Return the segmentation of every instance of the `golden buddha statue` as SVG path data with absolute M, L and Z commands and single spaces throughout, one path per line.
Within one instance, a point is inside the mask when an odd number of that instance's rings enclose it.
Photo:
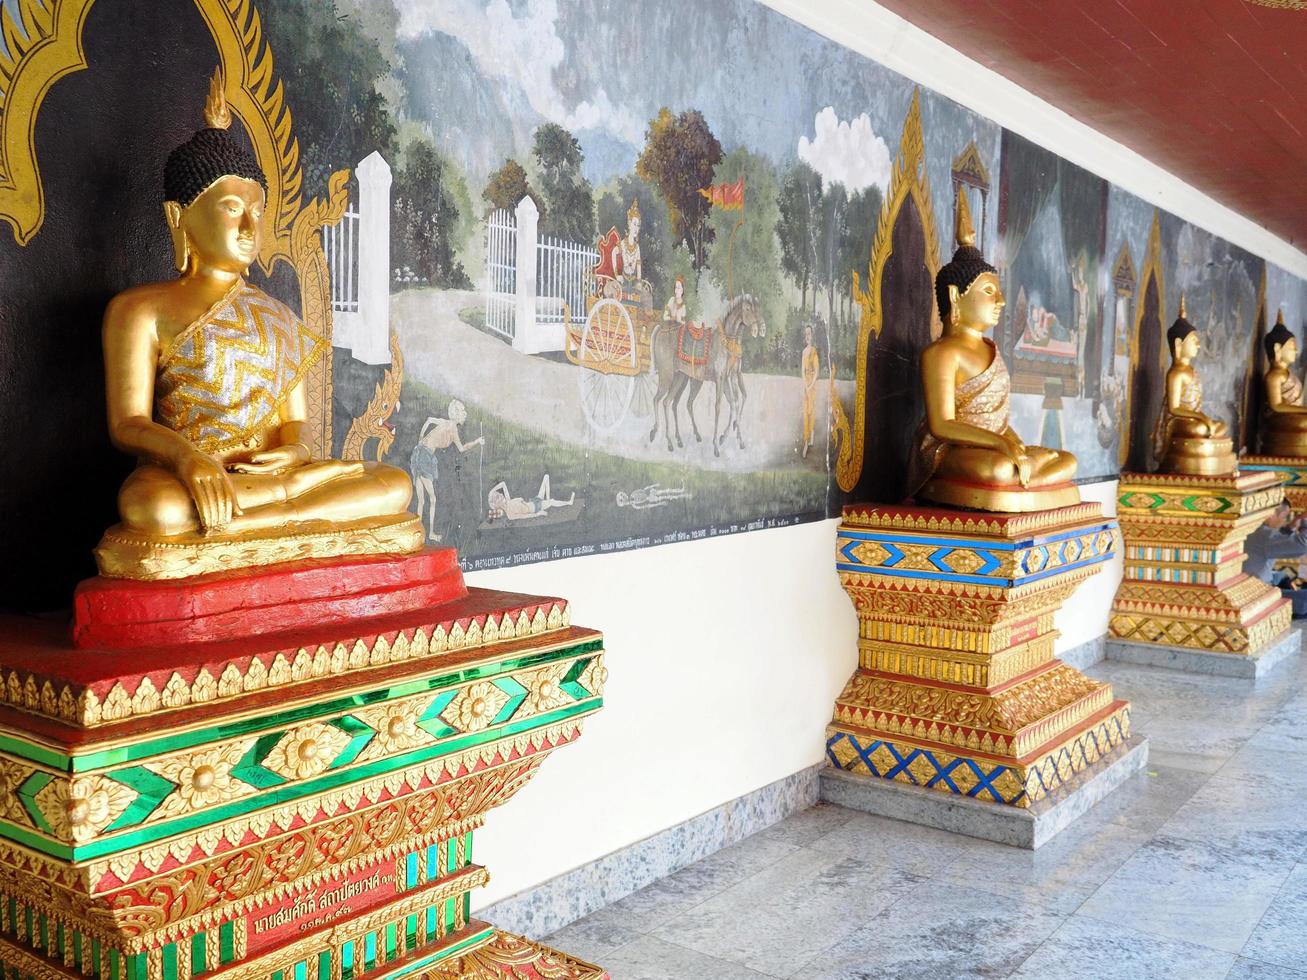
M 178 279 L 132 287 L 110 301 L 103 323 L 108 419 L 113 444 L 141 460 L 117 496 L 121 523 L 107 531 L 95 553 L 102 575 L 142 579 L 173 578 L 301 558 L 408 552 L 420 549 L 423 537 L 417 518 L 406 512 L 412 486 L 404 471 L 383 464 L 312 459 L 306 443 L 305 373 L 330 347 L 289 309 L 247 282 L 243 276 L 259 252 L 267 182 L 254 157 L 227 132 L 231 120 L 217 75 L 204 111 L 207 125 L 168 157 L 164 174 L 164 213 L 172 236 Z
M 912 462 L 910 482 L 917 498 L 954 506 L 1001 512 L 1028 512 L 1079 503 L 1079 491 L 1069 482 L 1076 469 L 1076 458 L 1068 452 L 1025 444 L 1009 424 L 1010 379 L 997 345 L 984 334 L 998 324 L 1006 304 L 996 270 L 986 262 L 977 248 L 966 194 L 958 195 L 955 229 L 957 248 L 950 263 L 940 269 L 934 286 L 944 334 L 921 352 L 920 365 L 926 412 L 917 436 L 918 450 Z
M 1164 400 L 1153 434 L 1154 453 L 1159 461 L 1158 472 L 1194 475 L 1220 475 L 1233 473 L 1238 465 L 1226 424 L 1203 413 L 1201 409 L 1203 391 L 1200 377 L 1191 364 L 1201 349 L 1201 339 L 1196 329 L 1186 318 L 1185 300 L 1182 295 L 1177 319 L 1167 332 L 1167 340 L 1173 361 L 1166 374 Z
M 1297 340 L 1285 325 L 1282 308 L 1278 313 L 1276 324 L 1263 340 L 1268 365 L 1263 381 L 1265 394 L 1260 433 L 1262 453 L 1273 456 L 1307 457 L 1307 408 L 1303 404 L 1303 385 L 1291 369 L 1298 356 Z

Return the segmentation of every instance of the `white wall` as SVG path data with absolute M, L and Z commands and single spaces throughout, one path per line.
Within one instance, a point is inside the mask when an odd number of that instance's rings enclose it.
M 492 813 L 477 840 L 477 860 L 491 870 L 492 883 L 479 894 L 481 906 L 523 890 L 822 760 L 822 733 L 839 691 L 856 666 L 856 619 L 834 571 L 835 520 L 597 557 L 579 558 L 468 575 L 470 585 L 569 597 L 574 622 L 604 631 L 609 673 L 604 710 L 589 720 L 578 743 L 558 750 L 514 800 Z
M 835 520 L 601 557 L 582 558 L 469 575 L 472 585 L 568 597 L 576 622 L 605 632 L 610 674 L 605 711 L 591 719 L 579 743 L 556 752 L 518 797 L 491 815 L 478 840 L 477 859 L 489 868 L 494 880 L 480 895 L 481 906 L 524 890 L 822 760 L 822 735 L 837 693 L 856 663 L 856 621 L 832 566 Z M 1307 277 L 1307 256 L 1135 154 L 866 0 L 766 0 L 773 8 L 1044 145 L 1142 197 L 1295 273 Z M 1119 559 L 1081 586 L 1058 616 L 1059 652 L 1103 634 L 1122 568 Z M 1115 514 L 1115 481 L 1082 487 L 1082 494 Z
M 603 711 L 589 720 L 580 740 L 550 756 L 535 779 L 512 802 L 492 814 L 477 843 L 477 860 L 489 867 L 493 881 L 480 895 L 481 906 L 524 890 L 822 760 L 824 731 L 836 696 L 857 663 L 857 622 L 834 568 L 836 519 L 798 526 L 590 558 L 580 558 L 468 575 L 469 585 L 569 597 L 575 623 L 604 631 L 610 677 Z M 1058 616 L 1059 651 L 1102 635 L 1122 568 L 1119 559 L 1086 582 Z M 1081 487 L 1083 499 L 1104 502 L 1104 513 L 1115 514 L 1115 481 Z

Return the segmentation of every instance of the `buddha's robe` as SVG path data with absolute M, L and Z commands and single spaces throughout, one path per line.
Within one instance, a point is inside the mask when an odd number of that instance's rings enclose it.
M 1010 378 L 1006 366 L 994 343 L 986 339 L 985 343 L 991 348 L 992 360 L 986 369 L 956 387 L 954 420 L 997 434 L 1005 432 L 1009 428 Z M 912 461 L 909 483 L 909 493 L 914 493 L 932 477 L 948 448 L 951 444 L 935 437 L 930 431 L 927 419 L 923 420 L 916 434 L 917 450 Z
M 286 398 L 328 347 L 325 339 L 308 328 L 289 308 L 241 279 L 211 308 L 182 331 L 160 355 L 155 387 L 155 421 L 172 429 L 199 450 L 220 457 L 256 450 L 274 443 Z
M 1156 422 L 1152 437 L 1155 456 L 1160 460 L 1164 457 L 1172 439 L 1177 424 L 1192 426 L 1200 420 L 1174 414 L 1165 400 Z M 1189 411 L 1200 411 L 1204 392 L 1201 379 L 1195 372 L 1185 382 L 1181 389 L 1180 398 L 1180 406 Z

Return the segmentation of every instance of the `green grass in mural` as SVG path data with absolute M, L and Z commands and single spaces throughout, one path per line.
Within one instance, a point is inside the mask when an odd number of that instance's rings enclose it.
M 467 421 L 460 429 L 464 444 L 484 436 L 485 444 L 462 454 L 451 448 L 440 454 L 437 493 L 437 528 L 443 543 L 456 545 L 465 559 L 558 547 L 597 549 L 600 545 L 647 537 L 660 539 L 682 529 L 691 537 L 701 537 L 703 529 L 725 531 L 767 527 L 768 522 L 822 516 L 828 477 L 819 469 L 729 473 L 708 471 L 670 459 L 667 463 L 632 460 L 562 442 L 545 433 L 509 422 L 469 404 Z M 553 497 L 565 499 L 574 492 L 581 507 L 550 512 L 554 522 L 534 525 L 522 522 L 484 529 L 487 493 L 498 481 L 505 481 L 514 495 L 531 499 L 548 472 Z M 419 382 L 404 382 L 395 442 L 386 461 L 406 468 L 423 422 L 430 416 L 446 417 L 450 396 Z M 685 490 L 687 496 L 658 507 L 640 509 L 618 505 L 618 495 L 654 485 Z

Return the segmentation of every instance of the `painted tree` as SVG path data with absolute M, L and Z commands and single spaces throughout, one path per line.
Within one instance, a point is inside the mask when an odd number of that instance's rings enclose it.
M 847 324 L 852 316 L 852 273 L 856 271 L 864 281 L 868 278 L 868 268 L 871 251 L 883 202 L 883 197 L 880 188 L 874 184 L 849 196 L 845 219 L 842 225 L 842 236 L 840 247 L 842 266 L 839 276 L 842 282 L 837 288 L 843 295 L 845 306 L 843 319 Z
M 389 108 L 377 85 L 387 78 L 392 67 L 376 42 L 349 12 L 342 12 L 333 0 L 284 0 L 261 8 L 265 37 L 276 58 L 278 78 L 284 86 L 286 103 L 290 106 L 304 174 L 304 198 L 326 195 L 326 182 L 331 172 L 355 165 L 374 150 L 391 162 L 397 154 L 396 133 Z
M 546 123 L 535 130 L 532 153 L 538 169 L 540 191 L 549 215 L 548 222 L 542 222 L 542 229 L 555 236 L 574 242 L 588 243 L 594 229 L 594 204 L 592 187 L 582 173 L 583 153 L 578 142 L 570 132 L 556 123 Z
M 514 210 L 524 197 L 530 196 L 535 203 L 540 213 L 540 221 L 544 221 L 547 209 L 541 197 L 529 184 L 525 169 L 516 161 L 509 157 L 500 168 L 491 175 L 482 196 L 495 209 Z
M 658 186 L 667 204 L 674 240 L 685 242 L 694 258 L 696 268 L 704 268 L 708 248 L 713 239 L 713 231 L 706 221 L 711 205 L 698 191 L 712 183 L 714 170 L 722 158 L 722 148 L 699 110 L 685 110 L 677 116 L 664 106 L 647 127 L 645 147 L 637 161 L 637 174 L 645 180 Z
M 396 172 L 392 188 L 391 254 L 393 266 L 410 268 L 421 279 L 433 285 L 449 288 L 470 288 L 471 282 L 456 253 L 463 220 L 458 204 L 460 179 L 453 165 L 439 154 L 427 137 L 411 140 L 404 148 L 401 166 Z
M 843 183 L 832 183 L 826 187 L 821 199 L 820 216 L 820 227 L 817 237 L 817 265 L 819 281 L 825 286 L 827 300 L 826 321 L 833 329 L 836 325 L 836 292 L 847 293 L 849 279 L 844 275 L 847 266 L 842 253 L 841 246 L 847 234 L 845 226 L 848 214 L 849 196 Z
M 715 236 L 708 252 L 708 274 L 726 300 L 741 293 L 750 293 L 760 302 L 764 318 L 769 327 L 766 343 L 774 347 L 782 332 L 778 329 L 785 321 L 785 303 L 781 288 L 782 272 L 780 249 L 776 232 L 780 217 L 777 182 L 773 166 L 767 157 L 739 148 L 727 155 L 715 169 L 712 183 L 733 183 L 743 177 L 745 181 L 745 204 L 742 210 L 711 209 L 707 223 Z
M 821 176 L 806 163 L 796 162 L 786 172 L 781 182 L 778 199 L 779 217 L 776 228 L 781 250 L 781 267 L 801 289 L 801 307 L 806 310 L 809 283 L 813 285 L 814 307 L 817 288 L 814 279 L 817 271 L 818 243 L 820 228 L 821 201 L 823 190 Z
M 667 207 L 658 188 L 634 175 L 626 175 L 601 193 L 597 202 L 596 213 L 597 230 L 600 235 L 615 227 L 623 237 L 627 230 L 627 212 L 633 200 L 638 202 L 641 218 L 640 243 L 644 278 L 649 281 L 655 296 L 669 295 L 674 277 L 670 272 L 670 258 L 675 240 L 672 235 Z

